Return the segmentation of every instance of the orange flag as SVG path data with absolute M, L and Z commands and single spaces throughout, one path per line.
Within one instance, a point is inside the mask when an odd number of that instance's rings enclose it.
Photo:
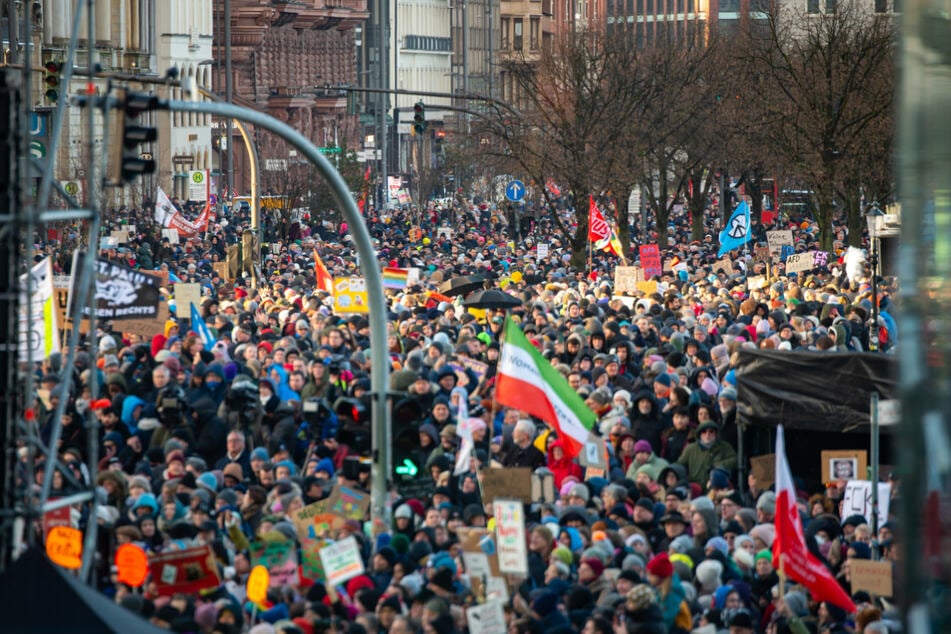
M 315 268 L 318 290 L 322 290 L 333 294 L 333 279 L 328 270 L 322 261 L 315 247 L 314 252 Z

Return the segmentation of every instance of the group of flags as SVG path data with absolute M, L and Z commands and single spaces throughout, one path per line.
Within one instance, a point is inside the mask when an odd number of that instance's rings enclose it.
M 611 224 L 608 223 L 593 197 L 589 195 L 589 208 L 588 239 L 594 244 L 594 248 L 614 255 L 623 259 L 623 248 L 614 228 Z
M 507 318 L 497 373 L 496 398 L 500 404 L 525 412 L 546 422 L 565 443 L 567 455 L 576 457 L 588 441 L 597 416 L 554 367 L 545 359 L 513 320 Z M 775 454 L 776 458 L 775 487 L 777 497 L 775 521 L 776 537 L 773 547 L 773 560 L 781 574 L 805 587 L 817 601 L 827 601 L 854 613 L 855 605 L 825 565 L 808 550 L 796 501 L 797 495 L 785 451 L 783 425 L 778 425 Z

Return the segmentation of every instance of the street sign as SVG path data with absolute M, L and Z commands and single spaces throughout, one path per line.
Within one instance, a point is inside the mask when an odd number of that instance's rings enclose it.
M 40 141 L 36 140 L 30 140 L 30 154 L 32 158 L 40 159 L 45 158 L 46 154 L 46 147 L 44 143 Z
M 342 149 L 339 147 L 319 147 L 318 150 L 321 154 L 338 154 L 342 153 Z
M 521 180 L 513 180 L 507 184 L 505 193 L 508 200 L 514 202 L 519 202 L 524 199 L 525 191 L 525 187 Z
M 47 133 L 47 114 L 43 113 L 31 112 L 29 120 L 30 128 L 30 136 L 37 137 L 44 137 Z

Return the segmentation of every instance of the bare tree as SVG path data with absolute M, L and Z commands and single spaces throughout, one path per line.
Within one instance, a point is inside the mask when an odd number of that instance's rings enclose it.
M 747 63 L 749 106 L 761 124 L 755 131 L 764 141 L 761 157 L 771 154 L 781 160 L 784 169 L 802 181 L 814 192 L 814 212 L 823 249 L 831 249 L 833 241 L 832 222 L 837 203 L 846 203 L 851 229 L 860 226 L 859 189 L 881 189 L 881 175 L 890 173 L 890 122 L 894 91 L 893 69 L 894 25 L 890 16 L 870 13 L 861 0 L 836 0 L 829 12 L 808 14 L 789 7 L 770 12 L 765 28 L 748 32 L 736 54 Z

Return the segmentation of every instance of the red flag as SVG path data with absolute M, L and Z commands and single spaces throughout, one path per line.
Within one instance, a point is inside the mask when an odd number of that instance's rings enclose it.
M 773 561 L 777 563 L 777 570 L 785 573 L 790 579 L 799 583 L 806 587 L 817 601 L 825 601 L 841 607 L 851 613 L 856 613 L 856 607 L 850 598 L 836 580 L 827 567 L 808 551 L 796 501 L 796 492 L 785 452 L 783 425 L 778 425 L 775 455 L 775 488 L 776 492 L 775 537 L 773 545 Z
M 318 290 L 322 290 L 329 293 L 333 293 L 333 279 L 320 257 L 315 247 L 314 252 L 315 268 Z
M 606 239 L 610 236 L 611 230 L 602 213 L 596 204 L 592 196 L 589 195 L 589 223 L 588 234 L 589 240 L 596 242 Z

